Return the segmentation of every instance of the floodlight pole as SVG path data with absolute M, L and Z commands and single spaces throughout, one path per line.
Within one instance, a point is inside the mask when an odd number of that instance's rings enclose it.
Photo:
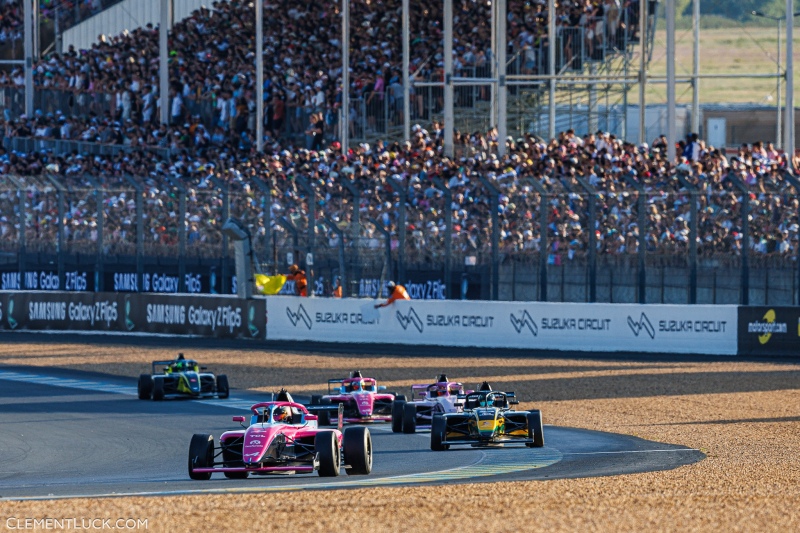
M 506 139 L 508 123 L 507 114 L 507 88 L 506 84 L 507 60 L 507 0 L 495 0 L 497 7 L 497 53 L 496 51 L 498 70 L 497 76 L 498 92 L 498 113 L 497 118 L 498 156 L 505 156 L 506 148 Z
M 34 111 L 34 96 L 33 73 L 33 25 L 32 0 L 23 0 L 24 9 L 23 13 L 24 19 L 23 32 L 24 30 L 24 53 L 25 59 L 24 72 L 25 94 L 25 113 L 29 119 L 33 117 Z
M 676 64 L 675 57 L 675 19 L 676 13 L 675 0 L 666 0 L 666 8 L 667 58 L 667 153 L 669 162 L 674 162 L 676 155 L 677 129 L 676 118 L 676 75 L 675 68 Z
M 170 120 L 169 77 L 168 57 L 169 53 L 168 44 L 168 33 L 172 25 L 173 11 L 173 0 L 161 0 L 161 11 L 159 33 L 159 74 L 160 82 L 159 86 L 161 110 L 160 111 L 161 124 L 168 125 Z
M 784 150 L 787 154 L 788 164 L 790 168 L 793 166 L 792 162 L 795 149 L 794 128 L 795 112 L 794 113 L 793 60 L 793 52 L 794 0 L 786 0 L 786 34 L 787 38 L 786 47 L 786 55 L 787 59 L 786 68 L 786 115 L 784 125 Z
M 548 0 L 548 67 L 549 69 L 548 74 L 552 76 L 549 81 L 549 104 L 548 127 L 548 138 L 553 139 L 556 135 L 556 89 L 555 66 L 556 62 L 555 45 L 557 37 L 556 32 L 556 17 L 555 0 Z
M 264 86 L 263 35 L 263 4 L 264 0 L 255 0 L 255 15 L 256 19 L 255 30 L 256 34 L 255 38 L 256 70 L 256 148 L 258 153 L 263 153 L 264 121 Z
M 454 97 L 453 74 L 453 11 L 452 0 L 444 0 L 444 143 L 444 155 L 450 158 L 454 157 L 454 148 L 453 144 L 454 132 Z
M 404 129 L 404 141 L 410 141 L 411 121 L 410 84 L 410 27 L 409 0 L 402 0 L 402 18 L 403 56 L 402 60 L 403 76 L 403 111 L 404 119 L 403 123 Z
M 640 44 L 639 86 L 639 144 L 647 142 L 646 137 L 646 98 L 647 76 L 647 42 L 648 8 L 649 2 L 642 0 L 640 4 L 639 36 Z
M 342 0 L 342 85 L 341 128 L 341 152 L 345 157 L 348 153 L 349 147 L 349 87 L 350 83 L 349 72 L 349 43 L 350 39 L 349 32 L 349 25 L 350 21 L 349 10 L 349 4 L 350 0 Z
M 691 129 L 693 133 L 700 134 L 700 88 L 699 84 L 700 56 L 700 30 L 699 26 L 700 12 L 700 0 L 693 0 L 692 27 L 693 25 L 693 65 L 692 88 L 692 110 Z

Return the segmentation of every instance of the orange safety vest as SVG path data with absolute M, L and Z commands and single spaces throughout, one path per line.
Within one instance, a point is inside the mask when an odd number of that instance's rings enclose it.
M 409 300 L 411 299 L 406 290 L 404 286 L 397 284 L 392 293 L 387 300 L 386 305 L 388 305 L 398 300 Z
M 295 274 L 291 274 L 287 276 L 287 280 L 293 280 L 295 283 L 295 290 L 297 295 L 302 296 L 307 296 L 307 280 L 305 272 L 302 270 L 298 270 Z

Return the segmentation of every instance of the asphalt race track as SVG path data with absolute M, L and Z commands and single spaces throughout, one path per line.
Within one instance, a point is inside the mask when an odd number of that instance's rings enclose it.
M 247 413 L 250 404 L 271 398 L 235 389 L 228 400 L 205 400 L 141 401 L 136 398 L 136 381 L 106 375 L 54 369 L 0 366 L 0 499 L 51 498 L 103 495 L 262 491 L 358 487 L 403 484 L 473 482 L 588 477 L 670 469 L 704 459 L 703 452 L 672 445 L 650 442 L 635 437 L 545 425 L 545 448 L 454 449 L 446 452 L 429 451 L 429 433 L 422 431 L 415 435 L 392 434 L 387 424 L 371 426 L 374 443 L 374 467 L 372 475 L 323 478 L 313 475 L 276 475 L 231 481 L 216 473 L 210 481 L 191 481 L 187 472 L 188 444 L 193 433 L 212 433 L 217 438 L 223 431 L 237 427 L 230 416 Z

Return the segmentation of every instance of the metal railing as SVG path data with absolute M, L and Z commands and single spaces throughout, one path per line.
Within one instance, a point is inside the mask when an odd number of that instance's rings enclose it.
M 290 262 L 302 264 L 324 288 L 336 277 L 343 279 L 349 295 L 361 293 L 366 280 L 414 281 L 416 273 L 425 272 L 441 281 L 449 298 L 471 294 L 461 288 L 462 281 L 472 279 L 472 296 L 506 300 L 667 303 L 800 304 L 800 245 L 794 208 L 775 209 L 771 206 L 790 205 L 800 189 L 800 183 L 792 174 L 755 186 L 730 173 L 717 183 L 704 182 L 690 175 L 674 175 L 667 183 L 643 184 L 629 177 L 615 184 L 614 190 L 597 189 L 582 178 L 547 181 L 527 179 L 508 184 L 473 175 L 468 181 L 474 205 L 448 213 L 452 192 L 440 181 L 433 195 L 402 185 L 400 196 L 367 194 L 372 206 L 367 217 L 356 208 L 367 193 L 353 182 L 321 186 L 298 177 L 299 186 L 288 196 L 269 177 L 257 178 L 246 190 L 215 178 L 204 186 L 174 178 L 158 185 L 131 176 L 100 184 L 91 177 L 0 177 L 0 253 L 0 262 L 7 271 L 23 272 L 48 265 L 63 280 L 70 264 L 89 265 L 97 278 L 112 264 L 131 264 L 140 276 L 149 265 L 174 264 L 182 275 L 194 264 L 212 264 L 222 277 L 233 272 L 230 247 L 219 229 L 227 217 L 237 217 L 251 230 L 256 260 L 267 272 L 285 272 Z M 387 201 L 394 203 L 392 209 L 378 209 Z

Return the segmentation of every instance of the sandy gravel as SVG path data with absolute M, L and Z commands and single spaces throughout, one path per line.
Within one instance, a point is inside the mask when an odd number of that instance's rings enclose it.
M 320 492 L 298 494 L 187 496 L 165 498 L 132 498 L 0 503 L 0 530 L 7 528 L 6 517 L 72 517 L 147 518 L 150 531 L 275 531 L 294 532 L 487 530 L 493 532 L 518 531 L 799 531 L 800 523 L 800 365 L 793 361 L 767 362 L 714 359 L 671 362 L 657 360 L 623 361 L 602 359 L 435 357 L 375 357 L 320 353 L 272 353 L 253 348 L 230 351 L 210 348 L 185 353 L 215 370 L 228 373 L 232 386 L 270 391 L 282 386 L 300 392 L 324 391 L 326 380 L 358 368 L 395 390 L 429 380 L 441 370 L 471 386 L 487 378 L 498 388 L 517 391 L 525 406 L 541 407 L 547 424 L 617 432 L 702 449 L 709 457 L 700 463 L 665 472 L 587 479 Z M 85 344 L 46 344 L 0 345 L 0 364 L 56 366 L 134 376 L 146 370 L 150 360 L 174 356 L 173 350 Z M 265 521 L 263 526 L 254 529 L 253 521 Z

